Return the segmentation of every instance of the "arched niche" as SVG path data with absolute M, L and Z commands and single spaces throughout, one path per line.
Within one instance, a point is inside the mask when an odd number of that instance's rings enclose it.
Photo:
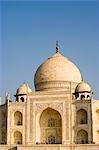
M 61 144 L 62 142 L 62 120 L 61 116 L 59 112 L 53 109 L 48 107 L 47 109 L 43 110 L 42 114 L 41 114 L 39 122 L 40 126 L 40 142 L 43 144 Z
M 15 131 L 14 134 L 14 144 L 22 144 L 22 133 L 18 131 Z
M 85 94 L 81 94 L 81 100 L 85 99 Z
M 17 110 L 14 114 L 14 124 L 17 125 L 22 125 L 22 119 L 23 121 L 22 117 L 23 119 L 22 114 L 22 113 L 18 111 Z
M 81 129 L 81 130 L 77 132 L 77 144 L 87 144 L 88 142 L 88 134 L 85 130 Z
M 24 97 L 20 97 L 20 101 L 23 102 L 25 101 L 25 98 Z
M 97 138 L 97 141 L 96 141 L 99 145 L 99 129 L 96 133 L 97 137 L 96 135 Z
M 81 109 L 77 111 L 76 120 L 77 120 L 77 124 L 87 124 L 87 119 L 88 121 L 87 117 L 87 113 L 86 110 L 82 109 Z
M 96 119 L 98 123 L 99 121 L 99 109 L 97 109 L 96 112 Z

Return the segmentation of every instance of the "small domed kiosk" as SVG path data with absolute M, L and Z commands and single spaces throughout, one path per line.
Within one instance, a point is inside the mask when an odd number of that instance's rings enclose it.
M 16 97 L 16 101 L 20 102 L 20 101 L 24 102 L 26 100 L 26 96 L 28 92 L 29 93 L 33 91 L 30 89 L 28 84 L 26 83 L 21 84 L 23 85 L 19 85 L 21 86 L 17 89 L 15 97 Z
M 75 95 L 76 99 L 80 99 L 81 100 L 86 99 L 90 99 L 92 95 L 92 90 L 89 84 L 83 81 L 82 81 L 76 86 L 75 91 Z

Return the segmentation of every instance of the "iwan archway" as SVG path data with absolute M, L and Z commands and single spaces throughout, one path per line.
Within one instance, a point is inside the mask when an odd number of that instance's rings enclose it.
M 45 109 L 42 113 L 40 117 L 40 123 L 39 121 L 40 125 L 40 140 L 42 144 L 61 144 L 62 142 L 62 120 L 61 116 L 59 112 L 51 108 L 46 108 L 48 109 Z

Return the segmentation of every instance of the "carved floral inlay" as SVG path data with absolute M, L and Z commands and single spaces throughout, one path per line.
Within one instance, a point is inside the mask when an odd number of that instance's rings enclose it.
M 63 112 L 63 103 L 59 103 L 57 102 L 55 103 L 36 103 L 35 105 L 35 109 L 36 113 L 37 113 L 44 110 L 45 109 L 49 107 L 54 109 L 60 112 L 61 116 Z

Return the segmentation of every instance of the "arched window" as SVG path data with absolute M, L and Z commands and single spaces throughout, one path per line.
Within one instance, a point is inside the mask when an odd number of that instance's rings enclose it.
M 55 136 L 51 135 L 48 137 L 48 144 L 55 144 L 56 143 L 55 140 Z
M 81 95 L 81 100 L 85 99 L 85 95 Z
M 48 120 L 48 127 L 55 127 L 55 119 L 51 118 L 49 119 Z
M 47 143 L 51 144 L 56 143 L 60 143 L 61 145 L 62 141 L 62 121 L 61 116 L 59 112 L 51 108 L 49 108 L 45 109 L 42 113 L 40 119 L 40 123 L 39 121 L 40 125 L 40 130 L 41 134 L 40 132 L 41 138 L 40 136 L 41 143 Z
M 78 131 L 77 136 L 77 144 L 87 144 L 88 142 L 88 133 L 86 131 L 82 129 L 83 130 Z
M 15 132 L 14 133 L 14 144 L 22 144 L 22 136 L 21 132 L 17 131 Z
M 24 97 L 21 97 L 20 99 L 23 103 L 24 101 Z
M 83 109 L 81 109 L 77 111 L 77 124 L 87 124 L 87 112 Z
M 88 96 L 87 94 L 87 98 L 90 98 L 89 94 Z
M 49 118 L 48 121 L 48 127 L 60 127 L 61 125 L 61 121 L 62 120 L 58 119 Z
M 14 115 L 14 124 L 17 125 L 22 125 L 22 113 L 18 111 L 16 111 Z

